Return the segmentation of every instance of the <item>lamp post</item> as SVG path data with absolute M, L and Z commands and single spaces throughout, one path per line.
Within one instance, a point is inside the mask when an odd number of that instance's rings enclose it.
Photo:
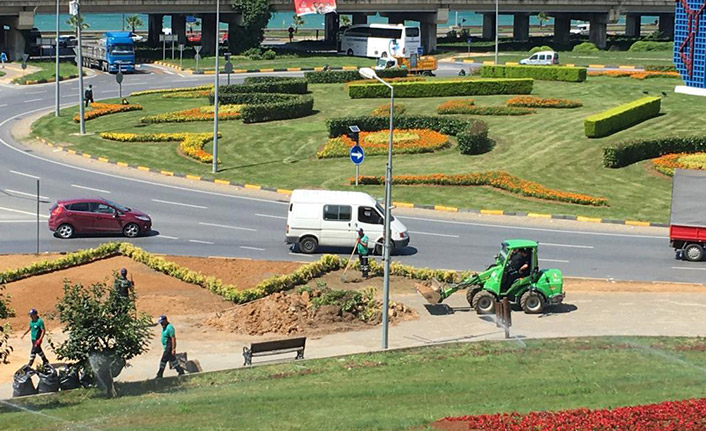
M 497 65 L 498 63 L 498 57 L 499 29 L 499 0 L 495 0 L 495 43 L 494 64 Z
M 81 33 L 82 35 L 82 24 L 80 12 L 80 5 L 78 0 L 72 0 L 70 3 L 70 14 L 76 17 L 77 41 L 77 61 L 79 84 L 79 105 L 80 127 L 80 134 L 85 136 L 85 111 L 84 102 L 83 67 Z
M 362 68 L 358 71 L 364 78 L 371 79 L 375 79 L 390 89 L 389 139 L 388 146 L 388 158 L 386 170 L 385 189 L 384 244 L 384 275 L 383 294 L 382 317 L 382 349 L 388 349 L 389 301 L 389 289 L 391 238 L 391 232 L 390 228 L 391 218 L 392 167 L 393 124 L 394 104 L 394 90 L 393 86 L 386 82 L 378 76 L 374 70 L 370 68 Z
M 55 111 L 55 116 L 58 117 L 60 116 L 60 65 L 59 50 L 60 28 L 60 4 L 59 0 L 56 0 L 56 31 L 55 54 Z
M 220 13 L 220 0 L 216 0 L 216 20 L 215 43 L 215 52 L 216 56 L 215 61 L 215 71 L 214 94 L 214 120 L 213 143 L 212 173 L 217 173 L 218 169 L 218 128 L 219 86 L 219 41 Z

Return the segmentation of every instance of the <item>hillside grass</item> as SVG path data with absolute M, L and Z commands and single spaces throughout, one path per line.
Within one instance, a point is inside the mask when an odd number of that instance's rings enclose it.
M 522 412 L 579 408 L 608 408 L 706 396 L 706 357 L 704 339 L 595 337 L 582 339 L 535 340 L 455 344 L 262 366 L 155 381 L 118 384 L 118 399 L 105 399 L 95 390 L 83 390 L 11 401 L 28 410 L 21 412 L 5 403 L 0 409 L 3 430 L 39 429 L 44 430 L 82 429 L 121 430 L 212 430 L 235 429 L 262 430 L 393 430 L 426 429 L 429 423 L 447 416 L 515 411 Z
M 499 170 L 560 190 L 607 198 L 609 207 L 592 207 L 525 198 L 484 187 L 443 187 L 395 186 L 392 200 L 470 208 L 496 209 L 664 222 L 668 219 L 672 179 L 655 173 L 646 161 L 620 169 L 607 169 L 602 166 L 602 147 L 621 140 L 678 134 L 705 134 L 706 127 L 692 97 L 673 93 L 673 88 L 681 80 L 660 78 L 641 81 L 629 78 L 590 77 L 585 83 L 535 81 L 534 96 L 576 99 L 585 105 L 577 109 L 541 109 L 535 114 L 518 117 L 477 117 L 489 123 L 490 137 L 497 142 L 492 152 L 474 156 L 461 155 L 456 146 L 433 154 L 394 155 L 394 174 L 466 173 Z M 315 101 L 315 115 L 299 119 L 246 125 L 237 120 L 220 122 L 219 157 L 223 160 L 216 178 L 281 188 L 315 187 L 333 189 L 353 189 L 346 180 L 354 175 L 354 167 L 347 158 L 320 160 L 314 156 L 327 140 L 326 118 L 369 114 L 375 107 L 387 103 L 388 99 L 350 99 L 341 84 L 310 85 Z M 126 143 L 106 141 L 93 134 L 82 137 L 73 135 L 79 128 L 71 119 L 78 108 L 70 108 L 59 118 L 49 115 L 34 123 L 34 134 L 55 142 L 70 143 L 77 150 L 125 162 L 212 178 L 211 167 L 180 156 L 176 151 L 177 143 Z M 158 95 L 130 97 L 130 102 L 142 104 L 145 110 L 97 118 L 86 123 L 87 132 L 107 131 L 140 133 L 185 131 L 208 133 L 212 131 L 212 122 L 140 125 L 139 117 L 208 104 L 207 99 L 165 99 Z M 662 101 L 662 115 L 605 138 L 589 139 L 584 136 L 583 121 L 587 116 L 642 97 L 644 92 L 654 95 L 667 94 Z M 408 114 L 434 115 L 437 105 L 450 98 L 398 99 L 406 107 Z M 384 175 L 386 156 L 368 156 L 360 168 L 361 175 Z M 478 106 L 502 105 L 510 96 L 476 96 L 475 101 Z M 382 186 L 366 186 L 358 188 L 380 198 L 384 193 Z

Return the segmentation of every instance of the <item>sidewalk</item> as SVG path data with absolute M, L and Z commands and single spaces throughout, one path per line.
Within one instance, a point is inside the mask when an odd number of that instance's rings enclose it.
M 39 68 L 28 66 L 26 70 L 22 69 L 20 64 L 16 63 L 6 63 L 4 69 L 0 69 L 0 71 L 5 72 L 5 75 L 0 77 L 0 84 L 4 84 L 13 85 L 12 80 L 19 77 L 23 76 L 23 72 L 25 75 L 33 73 L 40 70 Z

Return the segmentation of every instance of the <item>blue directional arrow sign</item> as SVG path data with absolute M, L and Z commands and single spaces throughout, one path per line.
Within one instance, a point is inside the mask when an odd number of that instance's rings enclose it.
M 364 152 L 362 148 L 358 145 L 354 146 L 350 149 L 349 154 L 350 159 L 355 165 L 359 165 L 363 162 L 364 158 Z

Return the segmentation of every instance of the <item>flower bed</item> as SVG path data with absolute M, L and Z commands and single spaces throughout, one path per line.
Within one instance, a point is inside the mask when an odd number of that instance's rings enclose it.
M 447 136 L 438 132 L 427 129 L 402 129 L 393 131 L 393 154 L 409 154 L 433 152 L 449 147 L 450 143 Z M 382 130 L 374 132 L 359 132 L 360 145 L 367 155 L 382 155 L 388 152 L 389 131 Z M 316 156 L 320 159 L 329 158 L 348 157 L 350 148 L 354 146 L 355 142 L 345 134 L 339 137 L 329 139 L 322 149 Z
M 524 415 L 514 413 L 453 417 L 445 418 L 435 423 L 440 429 L 446 429 L 445 424 L 454 423 L 464 423 L 464 429 L 483 431 L 541 431 L 560 430 L 583 431 L 694 431 L 706 429 L 706 398 L 677 401 L 668 401 L 656 404 L 622 407 L 612 409 L 590 410 L 585 408 L 555 412 L 534 412 Z
M 204 85 L 200 86 L 188 87 L 177 88 L 159 89 L 139 91 L 131 93 L 131 96 L 138 96 L 158 94 L 179 93 L 199 91 L 213 90 L 214 86 L 212 85 Z
M 437 113 L 441 115 L 456 114 L 481 115 L 511 116 L 531 114 L 537 112 L 533 109 L 529 109 L 520 107 L 490 106 L 476 106 L 473 99 L 459 99 L 445 102 L 437 107 Z
M 588 76 L 602 76 L 618 78 L 621 77 L 628 77 L 641 80 L 652 78 L 679 78 L 680 74 L 677 72 L 649 71 L 635 71 L 613 70 L 608 71 L 596 71 L 588 72 Z
M 84 112 L 84 120 L 86 121 L 103 116 L 122 112 L 126 112 L 138 110 L 142 110 L 144 108 L 140 105 L 132 105 L 97 103 L 93 103 L 91 106 L 92 109 Z M 80 114 L 76 114 L 72 120 L 77 123 L 80 122 Z
M 204 106 L 181 111 L 170 112 L 143 117 L 139 120 L 143 123 L 161 123 L 180 122 L 203 121 L 209 121 L 213 120 L 214 110 L 214 106 Z M 221 120 L 230 120 L 240 118 L 240 112 L 243 105 L 220 105 L 218 118 Z
M 211 163 L 213 160 L 213 155 L 203 150 L 205 144 L 209 142 L 214 136 L 210 133 L 158 133 L 154 134 L 148 133 L 144 134 L 103 132 L 98 135 L 104 139 L 122 142 L 180 142 L 180 148 L 184 155 L 204 163 Z
M 545 98 L 530 96 L 517 96 L 506 101 L 506 106 L 532 108 L 576 108 L 584 106 L 580 102 L 567 99 Z
M 190 91 L 176 92 L 166 93 L 162 95 L 162 98 L 175 99 L 194 99 L 208 97 L 212 92 L 211 88 L 207 90 Z
M 604 198 L 593 197 L 588 195 L 561 191 L 548 188 L 540 184 L 522 179 L 501 171 L 489 171 L 480 173 L 448 175 L 444 174 L 420 175 L 407 175 L 393 176 L 393 184 L 400 185 L 430 185 L 453 186 L 488 186 L 524 196 L 542 199 L 583 205 L 598 206 L 607 206 L 609 202 Z M 385 177 L 364 176 L 359 179 L 361 185 L 382 185 L 385 181 Z M 355 185 L 355 178 L 348 180 Z
M 700 152 L 702 153 L 684 153 L 668 154 L 655 159 L 652 161 L 655 168 L 660 172 L 669 176 L 674 176 L 674 169 L 685 169 L 706 170 L 706 153 Z

